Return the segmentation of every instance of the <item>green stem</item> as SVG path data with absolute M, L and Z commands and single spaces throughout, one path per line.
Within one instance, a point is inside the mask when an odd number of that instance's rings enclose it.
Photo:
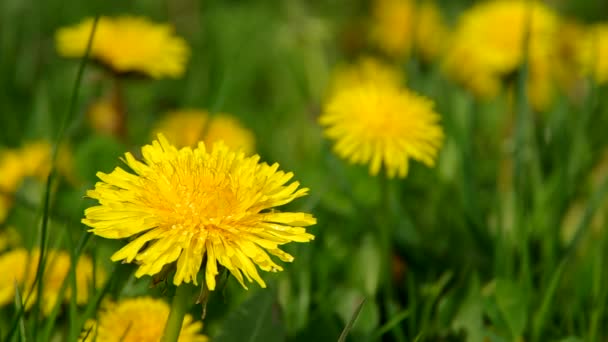
M 186 284 L 181 284 L 183 285 L 177 286 L 175 294 L 172 300 L 171 309 L 167 322 L 164 329 L 162 340 L 164 342 L 177 342 L 180 334 L 183 322 L 186 312 L 192 301 L 192 289 L 190 285 Z
M 380 247 L 384 254 L 383 257 L 384 262 L 381 269 L 381 282 L 384 291 L 387 320 L 394 316 L 400 309 L 395 299 L 396 293 L 392 277 L 392 270 L 393 246 L 391 237 L 392 233 L 394 219 L 392 214 L 390 202 L 390 185 L 389 180 L 386 176 L 384 168 L 379 176 L 380 184 L 380 207 L 378 210 L 379 216 L 377 221 L 380 241 Z M 394 326 L 390 329 L 393 336 L 396 341 L 404 341 L 405 337 L 398 326 Z

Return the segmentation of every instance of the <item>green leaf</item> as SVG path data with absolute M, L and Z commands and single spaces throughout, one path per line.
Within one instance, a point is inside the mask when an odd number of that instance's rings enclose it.
M 497 279 L 495 294 L 497 304 L 509 328 L 511 336 L 514 339 L 521 336 L 526 326 L 527 316 L 527 299 L 523 288 L 518 284 L 509 279 Z
M 372 234 L 367 234 L 361 241 L 351 264 L 351 274 L 352 284 L 354 284 L 364 292 L 366 296 L 371 297 L 375 296 L 378 288 L 381 266 L 381 254 L 377 240 L 373 236 Z
M 262 289 L 255 293 L 235 310 L 230 313 L 224 321 L 217 336 L 212 340 L 218 342 L 250 342 L 261 341 L 268 342 L 285 340 L 284 328 L 278 306 L 274 305 L 276 302 L 276 295 L 274 291 L 267 289 Z
M 484 342 L 485 334 L 483 333 L 482 308 L 483 307 L 480 287 L 478 278 L 475 276 L 471 284 L 466 298 L 462 304 L 452 324 L 452 328 L 456 330 L 464 330 L 467 336 L 466 341 L 473 342 Z
M 79 178 L 94 183 L 97 179 L 96 174 L 98 171 L 107 172 L 111 171 L 115 166 L 119 164 L 119 157 L 124 153 L 125 149 L 123 145 L 111 137 L 101 136 L 92 136 L 79 145 L 75 153 L 75 168 Z
M 367 298 L 363 298 L 360 302 L 351 316 L 350 320 L 347 323 L 345 327 L 341 333 L 339 337 L 338 342 L 345 342 L 347 337 L 355 322 L 359 316 Z

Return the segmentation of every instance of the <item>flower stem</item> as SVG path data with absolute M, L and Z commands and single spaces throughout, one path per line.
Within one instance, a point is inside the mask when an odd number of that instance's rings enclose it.
M 172 300 L 171 309 L 167 322 L 164 329 L 162 340 L 164 342 L 177 342 L 182 326 L 185 315 L 191 301 L 192 289 L 188 284 L 181 284 L 183 285 L 177 286 L 175 294 Z

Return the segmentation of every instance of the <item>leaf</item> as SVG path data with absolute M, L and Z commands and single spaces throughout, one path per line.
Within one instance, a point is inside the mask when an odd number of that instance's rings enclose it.
M 362 240 L 351 264 L 351 271 L 352 284 L 355 284 L 359 288 L 364 291 L 365 295 L 369 297 L 374 297 L 377 291 L 380 276 L 381 264 L 381 255 L 377 241 L 371 234 L 367 234 Z
M 466 341 L 473 342 L 483 342 L 485 335 L 483 332 L 482 309 L 482 302 L 480 286 L 477 277 L 474 277 L 465 300 L 462 304 L 452 324 L 453 329 L 458 330 L 464 330 L 467 336 Z
M 366 301 L 366 300 L 365 296 L 360 302 L 351 316 L 350 320 L 347 323 L 345 327 L 339 337 L 338 342 L 345 342 L 348 335 L 359 315 Z
M 495 292 L 496 302 L 509 328 L 511 336 L 514 339 L 521 336 L 526 326 L 527 318 L 527 301 L 524 290 L 521 286 L 509 279 L 497 279 Z
M 285 340 L 285 335 L 283 323 L 277 306 L 273 305 L 276 303 L 276 295 L 274 291 L 267 290 L 260 290 L 255 293 L 235 310 L 230 313 L 224 321 L 217 336 L 212 340 L 218 342 L 250 342 L 261 341 L 268 342 Z

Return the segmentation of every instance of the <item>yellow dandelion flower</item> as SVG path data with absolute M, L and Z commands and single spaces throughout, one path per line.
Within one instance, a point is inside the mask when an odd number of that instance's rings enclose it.
M 183 74 L 190 53 L 189 48 L 185 40 L 174 35 L 174 28 L 168 24 L 159 24 L 152 22 L 145 18 L 132 16 L 100 17 L 91 50 L 91 57 L 106 66 L 118 73 L 136 72 L 156 78 L 168 77 L 175 78 L 179 77 Z M 94 20 L 89 18 L 74 26 L 59 29 L 56 34 L 56 44 L 59 54 L 66 57 L 80 57 L 84 55 Z
M 122 128 L 121 118 L 121 114 L 117 110 L 114 103 L 111 98 L 101 98 L 90 104 L 87 113 L 88 121 L 93 130 L 104 135 L 115 136 L 119 135 Z
M 193 147 L 197 145 L 199 141 L 204 141 L 206 145 L 211 146 L 217 141 L 223 140 L 228 147 L 235 150 L 240 149 L 248 155 L 254 152 L 255 148 L 255 138 L 252 132 L 246 128 L 242 126 L 238 120 L 230 115 L 221 113 L 216 115 L 210 116 L 207 111 L 195 109 L 186 109 L 171 112 L 166 115 L 158 124 L 155 130 L 153 131 L 155 135 L 161 133 L 177 147 L 183 147 L 188 146 Z
M 122 300 L 117 303 L 111 302 L 104 302 L 96 320 L 89 320 L 86 324 L 80 339 L 81 342 L 91 341 L 110 342 L 114 341 L 135 342 L 160 342 L 163 331 L 171 309 L 163 300 L 150 297 L 140 297 Z M 200 333 L 202 326 L 202 322 L 193 320 L 193 316 L 186 314 L 179 337 L 179 342 L 205 342 L 209 339 Z
M 445 23 L 442 15 L 439 9 L 435 3 L 431 1 L 424 1 L 418 5 L 416 16 L 417 20 L 414 35 L 414 41 L 416 50 L 425 61 L 428 62 L 435 60 L 441 53 L 445 47 L 448 34 L 448 30 Z
M 33 286 L 36 275 L 36 271 L 40 254 L 37 249 L 30 252 L 22 248 L 0 255 L 0 269 L 6 270 L 0 274 L 0 305 L 5 305 L 13 302 L 15 293 L 14 283 L 17 283 L 21 288 L 24 299 L 31 293 L 31 300 L 26 303 L 26 308 L 30 309 L 36 300 L 37 291 Z M 60 291 L 69 273 L 71 262 L 69 254 L 62 251 L 50 250 L 46 257 L 46 267 L 43 282 L 43 287 L 41 307 L 43 313 L 49 314 L 59 299 Z M 90 290 L 93 279 L 93 267 L 91 259 L 81 254 L 76 266 L 77 289 L 76 300 L 78 304 L 85 304 L 90 296 Z M 65 300 L 68 300 L 72 295 L 72 291 L 68 285 Z M 104 277 L 103 272 L 96 275 L 100 285 Z
M 173 283 L 178 286 L 183 282 L 197 284 L 197 276 L 201 267 L 205 269 L 205 280 L 209 289 L 215 289 L 219 264 L 227 269 L 245 287 L 243 275 L 249 282 L 255 281 L 265 288 L 265 284 L 259 275 L 256 266 L 265 271 L 279 271 L 283 269 L 269 257 L 269 253 L 286 262 L 291 262 L 294 258 L 278 247 L 289 242 L 308 242 L 314 238 L 304 227 L 315 224 L 316 220 L 312 215 L 299 212 L 279 212 L 272 209 L 307 194 L 308 188 L 298 189 L 299 182 L 287 183 L 294 175 L 278 170 L 279 165 L 259 163 L 260 156 L 248 157 L 230 150 L 220 141 L 209 152 L 201 141 L 197 148 L 186 147 L 178 150 L 160 133 L 157 140 L 142 148 L 143 162 L 136 160 L 130 152 L 125 154 L 125 162 L 136 174 L 129 173 L 118 167 L 111 174 L 97 173 L 101 181 L 86 195 L 99 201 L 100 205 L 88 208 L 82 221 L 94 234 L 110 239 L 135 238 L 111 257 L 113 261 L 135 262 L 139 264 L 135 277 L 158 274 L 164 266 L 177 264 Z
M 444 137 L 442 129 L 438 123 L 440 116 L 433 111 L 433 102 L 407 90 L 388 85 L 368 83 L 339 92 L 328 101 L 320 118 L 320 123 L 326 127 L 325 135 L 336 141 L 334 148 L 337 154 L 355 164 L 368 164 L 371 175 L 377 175 L 383 165 L 389 177 L 405 177 L 408 172 L 408 159 L 412 158 L 422 162 L 428 166 L 433 166 Z
M 594 77 L 595 81 L 601 84 L 608 82 L 608 24 L 604 23 L 601 24 L 597 24 L 591 27 L 583 40 L 583 46 L 581 52 L 581 60 L 583 67 L 585 73 Z
M 439 9 L 433 1 L 422 1 L 419 5 L 411 0 L 374 0 L 372 11 L 372 21 L 370 35 L 372 42 L 389 56 L 398 57 L 408 54 L 413 46 L 427 62 L 437 58 L 446 42 L 447 29 Z
M 477 95 L 484 97 L 494 97 L 501 88 L 501 82 L 504 77 L 516 71 L 524 61 L 524 39 L 529 32 L 528 50 L 530 65 L 530 74 L 536 78 L 530 88 L 529 95 L 534 103 L 543 104 L 547 102 L 548 86 L 552 84 L 553 64 L 556 51 L 555 46 L 559 21 L 557 15 L 550 9 L 541 3 L 535 1 L 517 0 L 500 0 L 481 3 L 472 7 L 461 16 L 450 47 L 447 51 L 444 65 L 446 72 L 456 80 L 468 87 Z
M 347 87 L 359 85 L 363 83 L 373 82 L 375 83 L 400 85 L 403 81 L 399 70 L 395 67 L 372 57 L 367 56 L 361 58 L 353 64 L 339 65 L 333 73 L 330 81 L 329 92 L 331 94 Z
M 16 150 L 6 150 L 1 152 L 0 153 L 0 176 L 0 193 L 5 195 L 7 194 L 11 194 L 17 190 L 20 185 L 25 173 L 24 166 L 22 159 Z
M 21 239 L 16 229 L 11 226 L 9 226 L 0 231 L 0 252 L 19 244 Z M 2 222 L 1 215 L 2 207 L 2 196 L 0 196 L 0 222 Z
M 370 37 L 373 42 L 386 53 L 392 56 L 400 56 L 409 53 L 412 44 L 414 28 L 413 21 L 415 17 L 415 4 L 410 0 L 375 0 L 373 3 L 372 14 L 373 16 Z
M 205 136 L 203 140 L 208 146 L 212 146 L 215 142 L 222 141 L 231 149 L 236 150 L 242 150 L 247 156 L 253 153 L 255 149 L 255 138 L 252 132 L 242 126 L 240 122 L 235 117 L 225 114 L 217 114 L 211 118 L 207 127 Z

